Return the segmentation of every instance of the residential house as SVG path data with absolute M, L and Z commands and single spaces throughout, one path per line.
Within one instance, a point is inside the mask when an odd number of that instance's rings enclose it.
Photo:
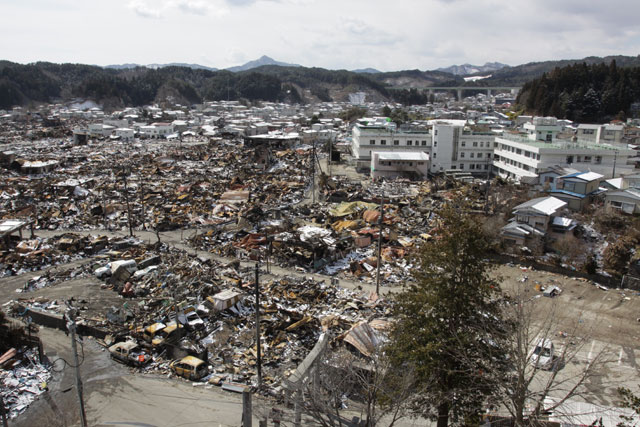
M 507 225 L 502 228 L 501 233 L 503 241 L 509 244 L 524 245 L 532 239 L 544 237 L 553 221 L 553 218 L 557 211 L 566 206 L 567 203 L 559 199 L 551 197 L 544 197 L 536 198 L 516 206 L 512 212 L 514 216 Z
M 603 175 L 593 172 L 577 172 L 562 176 L 557 179 L 555 188 L 548 191 L 549 194 L 567 203 L 569 208 L 575 211 L 581 211 L 584 207 L 592 202 L 594 196 L 601 193 L 600 185 Z
M 640 214 L 640 189 L 629 188 L 624 190 L 616 190 L 605 193 L 605 206 L 608 211 L 618 211 L 629 214 Z

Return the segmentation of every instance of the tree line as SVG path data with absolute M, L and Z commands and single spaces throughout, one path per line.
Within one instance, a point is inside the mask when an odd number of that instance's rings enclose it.
M 640 100 L 640 67 L 621 68 L 617 66 L 616 61 L 612 60 L 609 64 L 602 63 L 589 65 L 585 63 L 579 63 L 556 69 L 524 84 L 516 100 L 519 107 L 532 114 L 556 117 L 581 122 L 603 123 L 615 118 L 623 119 L 630 115 L 631 104 Z

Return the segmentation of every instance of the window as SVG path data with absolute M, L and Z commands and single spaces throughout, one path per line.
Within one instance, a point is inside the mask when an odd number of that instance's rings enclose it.
M 584 156 L 584 162 L 586 163 L 590 163 L 592 159 L 592 157 L 590 156 Z
M 465 158 L 465 152 L 461 152 L 460 154 L 460 158 Z
M 399 140 L 394 140 L 393 142 L 395 146 L 398 146 L 399 144 Z
M 482 141 L 481 140 L 480 145 L 481 148 L 484 147 L 484 142 Z
M 373 145 L 375 145 L 375 139 L 371 139 L 373 140 L 370 140 L 370 144 Z
M 572 164 L 574 160 L 573 159 L 573 155 L 572 157 L 571 155 L 566 157 L 566 163 L 568 164 Z
M 436 136 L 438 134 L 438 130 L 436 128 L 435 133 Z
M 595 156 L 595 162 L 596 164 L 600 164 L 602 161 L 602 156 Z
M 451 168 L 453 170 L 457 169 L 456 168 L 456 165 L 452 165 Z
M 464 141 L 461 142 L 461 147 L 465 147 L 466 146 L 466 142 Z
M 433 153 L 433 158 L 435 159 L 437 155 L 437 153 Z
M 417 165 L 424 165 L 424 162 L 417 162 Z
M 412 140 L 408 140 L 407 142 L 407 146 L 412 146 L 413 143 Z
M 470 154 L 470 158 L 474 158 L 474 154 L 472 151 Z
M 380 143 L 382 145 L 386 145 L 386 140 L 381 140 Z
M 491 158 L 491 154 L 493 153 L 487 153 L 487 157 L 486 155 L 487 158 Z
M 421 143 L 422 146 L 426 146 L 427 145 L 427 141 L 426 140 L 422 140 Z
M 437 147 L 437 141 L 434 141 L 433 146 L 436 147 Z
M 475 170 L 475 164 L 470 164 L 470 168 L 471 170 Z
M 516 154 L 520 155 L 522 154 L 522 150 L 520 149 L 516 149 Z
M 464 168 L 464 164 L 460 163 L 462 164 L 459 165 L 461 170 L 465 169 Z
M 485 164 L 484 167 L 485 170 L 488 170 L 489 166 L 488 164 Z
M 476 141 L 473 142 L 473 147 L 477 147 L 478 146 L 478 142 Z
M 593 129 L 582 129 L 583 136 L 584 135 L 593 135 L 595 132 L 595 130 Z

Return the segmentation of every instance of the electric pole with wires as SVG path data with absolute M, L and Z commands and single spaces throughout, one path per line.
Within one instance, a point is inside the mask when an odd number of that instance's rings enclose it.
M 65 317 L 67 321 L 67 328 L 70 333 L 72 348 L 74 359 L 74 363 L 76 374 L 76 388 L 80 407 L 81 423 L 82 427 L 87 427 L 86 416 L 83 397 L 83 388 L 80 371 L 80 366 L 78 358 L 76 335 L 76 321 L 77 313 L 76 309 L 72 306 L 71 301 L 67 301 L 68 308 L 65 313 Z

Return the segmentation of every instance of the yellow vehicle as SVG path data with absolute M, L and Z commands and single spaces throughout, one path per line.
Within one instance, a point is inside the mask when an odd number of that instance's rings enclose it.
M 196 381 L 202 378 L 208 374 L 207 363 L 200 359 L 192 356 L 187 356 L 183 358 L 175 361 L 170 364 L 170 368 L 174 373 L 187 379 Z
M 145 341 L 150 342 L 154 346 L 158 346 L 163 344 L 169 339 L 173 337 L 176 333 L 178 327 L 177 322 L 173 321 L 166 324 L 160 323 L 156 323 L 149 326 L 145 328 L 144 337 Z M 184 328 L 180 324 L 180 329 Z
M 157 340 L 156 336 L 160 337 L 160 332 L 166 328 L 166 324 L 159 322 L 146 327 L 143 333 L 143 338 L 146 342 L 151 343 L 154 345 L 157 345 Z

